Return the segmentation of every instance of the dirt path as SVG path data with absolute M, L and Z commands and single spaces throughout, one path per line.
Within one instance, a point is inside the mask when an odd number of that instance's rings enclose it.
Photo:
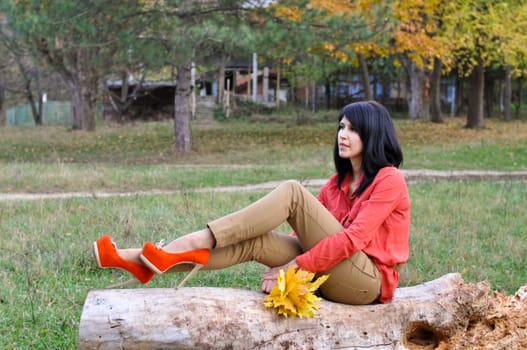
M 408 183 L 447 181 L 463 181 L 467 180 L 478 181 L 522 181 L 527 182 L 527 170 L 510 172 L 503 171 L 457 170 L 442 171 L 432 170 L 403 170 Z M 119 192 L 105 192 L 101 191 L 85 192 L 43 193 L 0 193 L 0 201 L 11 201 L 53 199 L 80 198 L 92 197 L 96 198 L 113 197 L 123 197 L 147 195 L 161 195 L 172 194 L 182 192 L 179 190 L 151 190 L 147 191 Z M 272 181 L 257 184 L 234 186 L 207 187 L 195 189 L 194 192 L 225 192 L 246 191 L 269 190 L 274 188 L 283 181 Z M 319 188 L 325 183 L 326 179 L 307 179 L 300 180 L 303 185 L 310 188 Z

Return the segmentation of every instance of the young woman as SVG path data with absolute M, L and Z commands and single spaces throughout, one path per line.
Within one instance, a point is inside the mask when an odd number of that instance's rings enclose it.
M 148 241 L 142 248 L 118 249 L 109 236 L 103 236 L 93 244 L 99 268 L 120 268 L 130 272 L 140 283 L 147 283 L 155 273 L 188 271 L 193 264 L 194 268 L 180 284 L 184 284 L 193 273 L 201 268 L 218 269 L 249 261 L 257 261 L 269 267 L 262 277 L 262 291 L 269 292 L 275 284 L 280 269 L 287 270 L 291 265 L 314 273 L 329 274 L 329 279 L 318 289 L 321 296 L 329 300 L 349 304 L 366 304 L 391 301 L 398 284 L 398 270 L 408 259 L 409 249 L 410 202 L 404 176 L 398 169 L 404 158 L 389 114 L 382 105 L 372 101 L 353 103 L 343 108 L 339 114 L 339 124 L 334 147 L 334 161 L 336 170 L 316 197 L 295 181 L 286 181 L 261 199 L 238 211 L 208 223 L 204 229 L 180 237 L 161 248 Z M 273 230 L 286 220 L 295 233 L 287 236 Z

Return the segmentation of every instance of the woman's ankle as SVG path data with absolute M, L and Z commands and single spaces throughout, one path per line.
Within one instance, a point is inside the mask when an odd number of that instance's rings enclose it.
M 215 240 L 209 228 L 193 232 L 184 236 L 178 238 L 172 241 L 162 248 L 166 251 L 174 253 L 178 253 L 200 249 L 212 249 L 215 244 Z
M 141 249 L 137 248 L 129 248 L 127 249 L 118 249 L 118 253 L 121 258 L 125 260 L 139 264 L 143 264 L 142 263 L 140 259 Z

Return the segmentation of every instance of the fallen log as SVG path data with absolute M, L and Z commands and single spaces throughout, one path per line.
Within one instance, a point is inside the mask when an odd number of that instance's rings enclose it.
M 322 300 L 315 318 L 285 318 L 263 305 L 264 293 L 235 289 L 206 287 L 174 289 L 159 288 L 94 290 L 89 291 L 82 312 L 79 328 L 78 349 L 296 349 L 433 349 L 442 341 L 467 328 L 470 320 L 487 312 L 490 287 L 487 283 L 465 284 L 460 274 L 454 273 L 420 285 L 397 289 L 394 299 L 390 303 L 364 306 L 350 306 Z

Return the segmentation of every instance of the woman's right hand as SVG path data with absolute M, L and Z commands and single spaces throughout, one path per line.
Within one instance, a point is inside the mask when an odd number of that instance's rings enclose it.
M 262 278 L 262 282 L 261 286 L 262 292 L 266 293 L 270 293 L 273 287 L 276 285 L 278 276 L 281 269 L 286 271 L 292 266 L 297 267 L 296 260 L 294 259 L 288 263 L 284 265 L 270 268 L 265 272 L 263 273 Z
M 263 274 L 262 279 L 261 288 L 263 293 L 269 293 L 276 284 L 277 283 L 278 271 L 279 267 L 273 267 L 275 268 L 270 268 Z

